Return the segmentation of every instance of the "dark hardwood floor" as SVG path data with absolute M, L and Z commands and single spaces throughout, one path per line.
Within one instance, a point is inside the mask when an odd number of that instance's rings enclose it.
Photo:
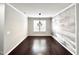
M 50 36 L 30 36 L 28 37 L 18 46 L 8 55 L 73 55 L 68 51 L 62 46 L 53 38 Z

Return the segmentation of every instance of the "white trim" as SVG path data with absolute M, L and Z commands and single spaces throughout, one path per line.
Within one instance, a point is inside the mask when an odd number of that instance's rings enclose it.
M 30 16 L 27 18 L 52 18 L 54 17 L 46 16 L 38 16 L 40 17 L 36 16 Z
M 5 4 L 9 6 L 21 14 L 25 16 L 27 16 L 25 14 L 16 8 L 12 5 L 8 3 Z
M 53 18 L 61 13 L 65 11 L 76 4 L 73 4 L 75 3 L 71 4 L 67 7 L 63 9 L 59 12 L 54 15 Z
M 76 55 L 77 53 L 77 4 L 75 4 L 75 33 L 76 45 Z
M 34 18 L 42 18 L 40 17 L 47 18 L 52 18 L 52 16 L 38 16 L 34 15 L 36 16 L 29 16 L 27 17 Z
M 27 35 L 30 36 L 51 36 L 51 34 L 34 34 L 32 35 Z
M 3 54 L 6 55 L 7 55 L 13 50 L 22 42 L 23 42 L 23 41 L 25 38 L 29 37 L 25 35 L 25 37 L 23 39 L 23 40 L 22 40 L 19 42 L 11 49 L 6 53 Z

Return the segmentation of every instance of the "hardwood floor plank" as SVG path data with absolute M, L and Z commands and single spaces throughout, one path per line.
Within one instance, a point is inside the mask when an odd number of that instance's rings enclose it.
M 23 42 L 12 51 L 9 55 L 73 55 L 71 53 L 58 43 L 55 39 L 50 36 L 28 36 Z

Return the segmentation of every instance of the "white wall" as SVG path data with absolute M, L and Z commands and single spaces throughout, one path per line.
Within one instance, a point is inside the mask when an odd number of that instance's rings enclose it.
M 4 46 L 4 54 L 8 54 L 10 52 L 20 43 L 27 37 L 27 18 L 15 8 L 13 8 L 10 6 L 6 4 L 5 7 L 6 7 L 5 14 L 5 33 Z
M 77 53 L 79 56 L 79 4 L 77 4 Z
M 3 40 L 4 42 L 3 38 L 4 39 L 3 35 L 4 27 L 4 11 L 5 7 L 3 3 L 2 5 L 0 2 L 0 54 L 3 54 Z
M 28 35 L 31 36 L 50 36 L 51 34 L 50 35 L 51 31 L 51 21 L 52 21 L 51 17 L 42 17 L 40 18 L 46 20 L 46 32 L 34 32 L 33 29 L 33 20 L 36 20 L 34 19 L 39 20 L 39 17 L 34 18 L 36 17 L 29 17 L 28 20 Z
M 75 31 L 75 6 L 73 6 L 69 8 L 59 14 L 53 18 L 52 26 L 53 24 L 52 29 L 53 35 L 57 37 L 58 38 L 60 38 L 56 40 L 59 40 L 61 41 L 63 46 L 67 47 L 70 52 L 74 54 L 76 53 L 76 39 L 75 34 L 76 36 Z M 63 40 L 60 40 L 61 38 Z

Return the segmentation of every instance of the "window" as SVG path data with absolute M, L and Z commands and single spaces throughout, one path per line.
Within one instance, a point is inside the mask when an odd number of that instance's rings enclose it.
M 34 20 L 33 24 L 34 28 L 34 32 L 45 32 L 46 30 L 46 20 Z

